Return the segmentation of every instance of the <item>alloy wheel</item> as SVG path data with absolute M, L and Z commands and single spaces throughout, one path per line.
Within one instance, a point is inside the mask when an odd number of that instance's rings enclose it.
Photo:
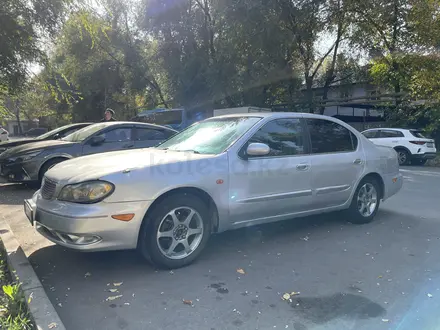
M 166 257 L 170 259 L 182 259 L 187 257 L 195 251 L 201 242 L 204 234 L 204 228 L 202 219 L 199 213 L 191 207 L 180 207 L 174 209 L 167 213 L 161 221 L 157 231 L 156 239 L 160 252 Z
M 407 153 L 403 151 L 399 151 L 398 154 L 398 161 L 400 165 L 405 164 L 407 161 Z
M 357 199 L 358 211 L 363 217 L 367 217 L 371 216 L 374 212 L 377 206 L 378 202 L 378 196 L 377 191 L 373 184 L 369 183 L 365 183 L 359 190 Z

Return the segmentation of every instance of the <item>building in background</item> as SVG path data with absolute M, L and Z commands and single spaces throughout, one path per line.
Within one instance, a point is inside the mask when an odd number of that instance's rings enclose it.
M 15 119 L 9 118 L 11 119 L 5 119 L 4 122 L 5 122 L 4 127 L 8 131 L 11 136 L 15 136 L 20 135 L 19 122 Z M 24 120 L 20 120 L 20 123 L 22 128 L 22 132 L 24 133 L 30 129 L 39 127 L 39 121 L 38 119 L 30 120 L 22 119 Z
M 363 130 L 369 128 L 382 127 L 386 126 L 386 119 L 385 112 L 389 104 L 394 101 L 395 94 L 388 93 L 385 89 L 368 82 L 355 82 L 357 83 L 340 84 L 331 86 L 328 92 L 326 100 L 323 100 L 324 93 L 324 89 L 321 87 L 313 89 L 313 99 L 318 112 L 323 106 L 324 110 L 323 114 L 340 119 L 359 130 Z M 272 111 L 294 111 L 301 112 L 301 105 L 304 104 L 306 90 L 302 90 L 302 95 L 297 102 L 289 104 L 279 104 L 272 106 Z

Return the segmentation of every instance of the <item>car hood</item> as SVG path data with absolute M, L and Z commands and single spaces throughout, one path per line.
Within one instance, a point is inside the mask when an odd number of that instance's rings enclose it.
M 143 169 L 155 166 L 164 166 L 185 162 L 214 158 L 216 155 L 197 154 L 190 152 L 182 152 L 150 148 L 142 149 L 109 152 L 76 158 L 61 163 L 49 170 L 46 174 L 47 177 L 57 182 L 74 183 L 99 179 L 107 175 L 121 172 Z
M 44 149 L 45 150 L 53 148 L 56 148 L 60 146 L 66 146 L 75 144 L 76 143 L 59 140 L 49 140 L 47 141 L 41 141 L 29 143 L 10 148 L 1 154 L 0 159 L 3 159 L 16 156 L 23 153 L 35 151 Z
M 7 149 L 21 145 L 37 141 L 34 139 L 21 139 L 19 140 L 3 142 L 0 143 L 0 149 Z

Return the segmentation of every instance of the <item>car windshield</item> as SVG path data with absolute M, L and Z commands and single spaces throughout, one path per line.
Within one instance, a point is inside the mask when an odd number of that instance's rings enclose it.
M 105 127 L 108 126 L 106 123 L 99 123 L 101 124 L 96 124 L 88 126 L 79 130 L 74 132 L 75 133 L 70 134 L 60 140 L 71 142 L 81 142 L 88 138 L 90 136 L 99 131 Z
M 38 140 L 42 140 L 47 138 L 58 133 L 59 132 L 65 129 L 66 129 L 67 126 L 64 126 L 60 127 L 45 133 L 35 138 Z
M 222 118 L 203 121 L 195 124 L 161 144 L 156 148 L 161 149 L 166 149 L 178 151 L 192 151 L 203 154 L 218 154 L 224 151 L 243 134 L 247 131 L 261 119 L 260 117 L 230 117 L 228 118 Z

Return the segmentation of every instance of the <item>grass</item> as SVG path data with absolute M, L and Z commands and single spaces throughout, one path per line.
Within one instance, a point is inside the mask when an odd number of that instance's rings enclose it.
M 34 326 L 28 311 L 24 295 L 20 289 L 20 285 L 14 282 L 10 273 L 7 267 L 6 256 L 3 250 L 0 241 L 0 330 L 33 330 Z

